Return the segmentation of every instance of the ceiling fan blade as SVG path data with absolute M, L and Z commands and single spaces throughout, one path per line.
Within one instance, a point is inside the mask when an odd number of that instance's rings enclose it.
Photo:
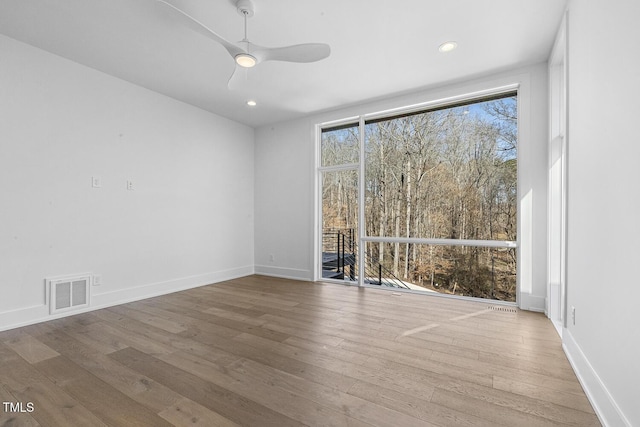
M 199 33 L 204 36 L 221 44 L 229 53 L 233 57 L 244 52 L 241 48 L 226 40 L 197 20 L 171 4 L 163 0 L 155 0 L 165 6 L 165 9 L 171 12 L 174 18 L 182 24 L 194 31 Z
M 233 72 L 230 77 L 227 83 L 227 88 L 232 91 L 238 89 L 242 86 L 242 82 L 246 80 L 247 74 L 248 69 L 240 67 L 236 65 Z
M 330 55 L 331 50 L 329 45 L 320 43 L 308 43 L 304 44 L 294 45 L 285 47 L 271 48 L 263 47 L 251 44 L 251 53 L 259 62 L 273 60 L 280 61 L 304 63 L 315 62 L 324 59 Z

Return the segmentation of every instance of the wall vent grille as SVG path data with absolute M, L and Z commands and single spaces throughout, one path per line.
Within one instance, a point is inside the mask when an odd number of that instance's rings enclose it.
M 90 300 L 91 275 L 80 275 L 76 276 L 69 276 L 45 279 L 49 290 L 49 300 L 50 314 L 54 314 L 81 309 L 89 306 Z

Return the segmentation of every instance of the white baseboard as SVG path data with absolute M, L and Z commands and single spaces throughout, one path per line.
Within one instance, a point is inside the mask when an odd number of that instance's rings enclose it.
M 573 337 L 569 330 L 565 328 L 562 333 L 563 349 L 579 381 L 603 426 L 623 426 L 630 427 L 632 426 L 618 406 L 606 387 Z
M 562 323 L 558 320 L 550 319 L 560 338 L 562 339 L 563 327 Z
M 0 331 L 12 329 L 18 327 L 40 322 L 45 320 L 58 318 L 63 316 L 49 316 L 49 306 L 43 303 L 42 305 L 27 307 L 0 313 Z M 72 313 L 75 314 L 82 311 Z
M 254 266 L 247 266 L 238 268 L 181 278 L 102 293 L 97 293 L 96 287 L 92 289 L 91 306 L 78 310 L 56 315 L 50 315 L 48 306 L 44 304 L 0 313 L 0 331 L 82 313 L 121 304 L 207 285 L 254 274 Z
M 518 305 L 520 309 L 538 312 L 545 312 L 545 305 L 546 301 L 544 296 L 540 296 L 532 295 L 528 293 L 521 293 L 520 296 Z
M 255 274 L 296 280 L 309 281 L 313 281 L 313 276 L 311 271 L 307 270 L 295 269 L 280 267 L 276 267 L 260 265 L 255 265 Z

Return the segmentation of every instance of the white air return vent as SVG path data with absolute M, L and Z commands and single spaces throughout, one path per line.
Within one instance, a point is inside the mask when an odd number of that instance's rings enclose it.
M 49 297 L 50 314 L 55 314 L 79 309 L 89 306 L 89 295 L 91 283 L 91 275 L 86 275 L 70 276 L 45 279 L 49 290 Z

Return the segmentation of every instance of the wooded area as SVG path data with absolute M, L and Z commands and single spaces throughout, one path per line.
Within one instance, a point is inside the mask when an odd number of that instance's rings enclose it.
M 420 113 L 367 122 L 365 126 L 365 224 L 366 236 L 516 241 L 517 213 L 517 102 L 515 94 L 506 97 Z M 474 246 L 449 246 L 391 243 L 369 243 L 367 253 L 403 280 L 441 292 L 514 301 L 516 284 L 516 249 L 502 249 Z M 357 228 L 357 170 L 323 172 L 323 228 Z M 359 142 L 358 129 L 356 125 L 322 132 L 322 162 L 324 166 L 358 163 Z

